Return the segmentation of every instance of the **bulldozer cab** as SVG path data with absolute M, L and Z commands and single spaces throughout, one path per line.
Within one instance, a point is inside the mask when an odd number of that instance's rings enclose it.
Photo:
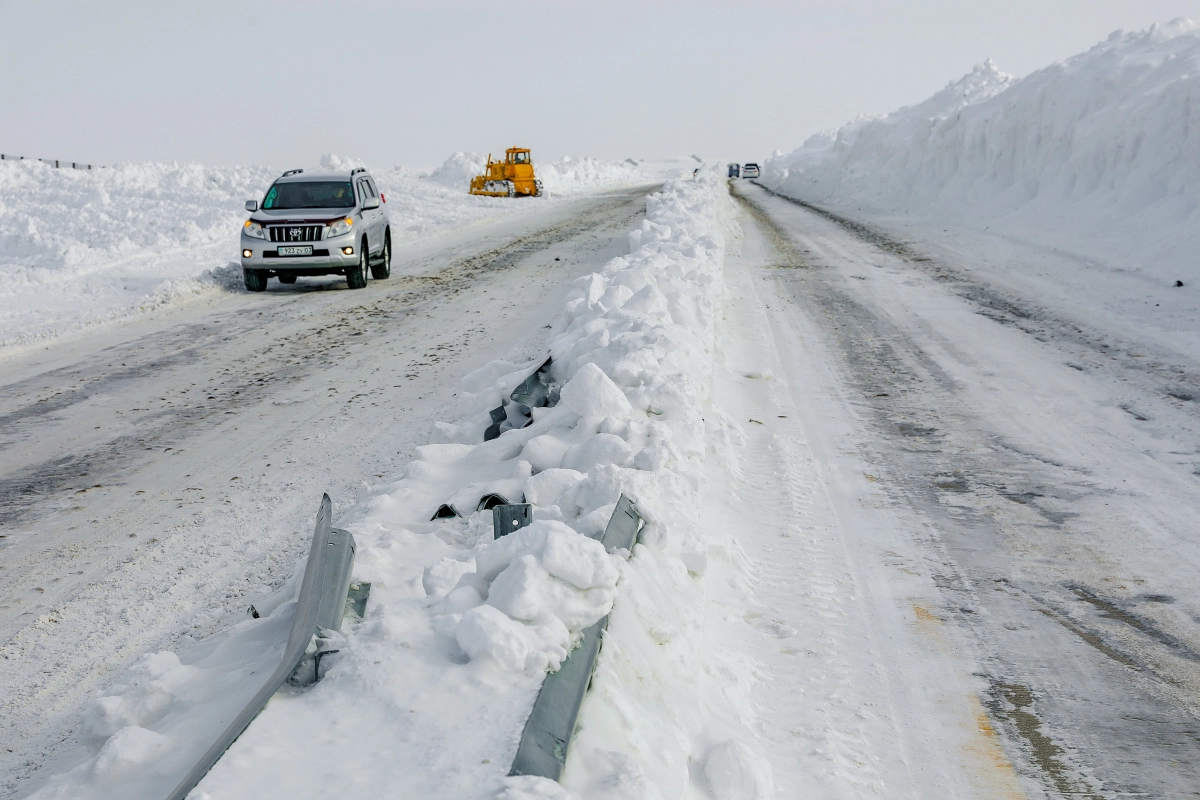
M 530 155 L 530 151 L 526 149 L 514 149 L 507 150 L 508 163 L 513 164 L 527 164 L 531 163 Z

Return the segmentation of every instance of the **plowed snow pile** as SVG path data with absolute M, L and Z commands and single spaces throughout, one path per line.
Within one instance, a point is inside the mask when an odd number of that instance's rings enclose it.
M 9 346 L 41 340 L 108 321 L 117 320 L 213 292 L 242 291 L 241 267 L 236 263 L 244 200 L 261 197 L 280 171 L 263 167 L 209 167 L 192 164 L 126 164 L 91 170 L 56 169 L 39 161 L 0 161 L 0 353 Z M 457 153 L 428 178 L 401 167 L 375 172 L 391 222 L 393 242 L 398 251 L 408 243 L 471 224 L 536 210 L 562 196 L 655 180 L 654 172 L 592 159 L 565 159 L 543 167 L 543 179 L 550 197 L 519 202 L 466 195 L 466 179 L 447 183 L 446 176 L 477 165 Z M 326 155 L 319 168 L 341 168 L 361 163 Z
M 648 199 L 646 220 L 629 237 L 631 252 L 578 282 L 549 339 L 557 404 L 483 443 L 492 410 L 542 363 L 494 362 L 463 378 L 459 406 L 395 483 L 378 489 L 335 521 L 354 533 L 359 547 L 354 577 L 374 585 L 365 621 L 345 628 L 322 681 L 308 690 L 280 692 L 194 792 L 194 798 L 285 798 L 344 794 L 456 798 L 649 798 L 681 796 L 695 779 L 691 764 L 728 797 L 768 798 L 771 771 L 744 741 L 753 713 L 744 707 L 745 665 L 722 662 L 702 645 L 703 582 L 709 548 L 697 519 L 705 472 L 705 425 L 726 234 L 737 233 L 723 181 L 711 177 L 671 183 Z M 88 712 L 86 728 L 97 755 L 34 794 L 39 800 L 155 796 L 173 783 L 201 753 L 278 657 L 298 591 L 295 581 L 256 603 L 264 618 L 245 621 L 180 658 L 172 653 L 150 654 Z M 587 626 L 614 612 L 565 784 L 507 776 L 518 740 L 545 674 L 558 669 Z M 634 500 L 647 523 L 632 553 L 607 553 L 598 540 L 622 492 Z M 534 504 L 532 525 L 493 541 L 491 512 L 473 510 L 491 492 Z M 720 697 L 695 695 L 712 672 L 729 688 Z M 442 503 L 452 503 L 465 518 L 429 521 Z
M 776 156 L 766 164 L 763 182 L 783 193 L 850 213 L 899 214 L 1005 232 L 1135 270 L 1162 282 L 1197 273 L 1195 255 L 1200 228 L 1200 22 L 1180 20 L 1136 33 L 1119 32 L 1085 53 L 1015 81 L 988 62 L 923 103 L 881 117 L 856 120 L 831 133 L 815 135 L 793 154 Z
M 582 190 L 608 188 L 649 181 L 654 173 L 650 170 L 641 170 L 635 162 L 629 161 L 617 163 L 591 158 L 579 158 L 567 156 L 555 162 L 545 162 L 535 161 L 535 172 L 548 194 L 575 193 Z M 484 174 L 488 156 L 479 153 L 459 152 L 454 154 L 441 166 L 431 172 L 428 179 L 457 191 L 467 192 L 472 177 Z

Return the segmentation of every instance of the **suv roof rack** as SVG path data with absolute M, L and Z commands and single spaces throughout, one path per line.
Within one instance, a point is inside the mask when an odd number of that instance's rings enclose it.
M 297 174 L 303 173 L 304 169 L 294 169 L 292 170 L 285 171 L 281 177 L 285 177 Z
M 366 168 L 355 168 L 351 170 L 350 175 L 353 176 L 360 173 L 364 173 L 367 171 Z

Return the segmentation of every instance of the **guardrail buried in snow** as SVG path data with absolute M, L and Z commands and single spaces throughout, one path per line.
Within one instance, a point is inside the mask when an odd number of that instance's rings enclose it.
M 273 695 L 286 682 L 302 686 L 318 681 L 321 657 L 337 651 L 321 650 L 322 632 L 340 630 L 343 617 L 348 611 L 361 618 L 370 588 L 369 583 L 351 585 L 350 579 L 355 553 L 354 539 L 349 532 L 331 527 L 331 500 L 325 493 L 318 512 L 313 539 L 294 613 L 290 634 L 279 665 L 250 701 L 170 795 L 168 800 L 182 800 L 196 786 L 262 710 Z
M 553 406 L 558 402 L 558 387 L 553 385 L 550 373 L 551 357 L 547 359 L 516 388 L 510 394 L 507 400 L 502 398 L 501 405 L 490 411 L 492 424 L 485 431 L 484 440 L 489 441 L 498 437 L 504 430 L 524 427 L 532 423 L 531 413 L 533 408 Z M 508 428 L 504 427 L 507 422 Z
M 558 671 L 547 675 L 528 719 L 509 774 L 537 776 L 558 780 L 562 772 L 582 701 L 588 689 L 601 645 L 602 635 L 610 622 L 607 615 L 584 631 L 581 644 L 571 652 Z M 633 503 L 622 494 L 600 540 L 608 551 L 623 550 L 630 551 L 637 540 L 642 521 Z

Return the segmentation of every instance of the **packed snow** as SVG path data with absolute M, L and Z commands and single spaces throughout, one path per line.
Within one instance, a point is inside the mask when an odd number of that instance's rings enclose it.
M 645 790 L 673 796 L 689 781 L 687 763 L 697 761 L 717 797 L 769 797 L 769 768 L 735 732 L 704 733 L 711 710 L 675 713 L 662 686 L 693 687 L 712 665 L 694 609 L 702 596 L 709 551 L 698 518 L 706 464 L 706 411 L 726 238 L 739 235 L 722 182 L 713 177 L 671 183 L 647 200 L 647 218 L 629 235 L 630 253 L 579 281 L 553 331 L 548 352 L 558 404 L 534 410 L 529 426 L 507 428 L 496 440 L 480 443 L 492 409 L 542 363 L 494 362 L 465 377 L 451 421 L 442 422 L 398 480 L 375 491 L 336 521 L 353 532 L 359 545 L 354 577 L 374 585 L 367 617 L 336 641 L 340 653 L 323 661 L 324 679 L 310 690 L 281 692 L 195 791 L 194 797 L 283 796 L 344 788 L 348 769 L 357 788 L 380 793 L 400 779 L 417 795 L 492 798 L 647 796 Z M 179 657 L 169 652 L 149 654 L 107 696 L 95 699 L 84 726 L 97 755 L 47 784 L 35 798 L 102 798 L 162 791 L 220 730 L 216 721 L 254 691 L 246 676 L 277 659 L 297 588 L 295 580 L 256 604 L 264 618 L 246 620 Z M 556 670 L 587 627 L 615 608 L 584 736 L 576 748 L 565 789 L 539 779 L 506 779 L 525 719 L 545 673 Z M 606 553 L 598 540 L 622 492 L 633 499 L 647 523 L 633 552 Z M 491 492 L 535 504 L 532 525 L 493 541 L 491 512 L 473 510 Z M 611 703 L 642 706 L 647 716 L 619 724 L 605 708 Z M 449 501 L 467 516 L 430 522 L 437 507 Z M 667 656 L 640 643 L 666 636 L 677 642 Z M 722 719 L 739 719 L 732 695 L 721 709 Z M 632 658 L 636 674 L 612 666 Z M 658 602 L 641 608 L 649 591 Z
M 280 172 L 261 166 L 219 168 L 192 164 L 125 164 L 90 170 L 58 169 L 39 161 L 0 161 L 0 354 L 14 346 L 36 342 L 225 291 L 242 291 L 241 269 L 236 260 L 240 225 L 246 216 L 243 201 L 260 197 Z M 373 172 L 385 197 L 395 247 L 480 223 L 542 208 L 557 198 L 657 180 L 656 170 L 586 158 L 534 164 L 549 196 L 538 200 L 479 197 L 466 194 L 470 174 L 483 166 L 479 157 L 458 153 L 429 175 L 398 167 Z M 310 168 L 338 169 L 361 164 L 358 160 L 327 155 Z
M 1109 269 L 1125 271 L 1160 284 L 1198 278 L 1195 256 L 1200 227 L 1200 22 L 1179 20 L 1140 32 L 1118 32 L 1086 52 L 1017 80 L 1003 73 L 990 60 L 924 102 L 881 117 L 858 119 L 835 131 L 812 136 L 799 150 L 772 158 L 765 165 L 762 183 L 783 193 L 852 214 L 890 215 L 940 231 L 937 223 L 1007 234 L 1028 242 L 1070 251 Z

